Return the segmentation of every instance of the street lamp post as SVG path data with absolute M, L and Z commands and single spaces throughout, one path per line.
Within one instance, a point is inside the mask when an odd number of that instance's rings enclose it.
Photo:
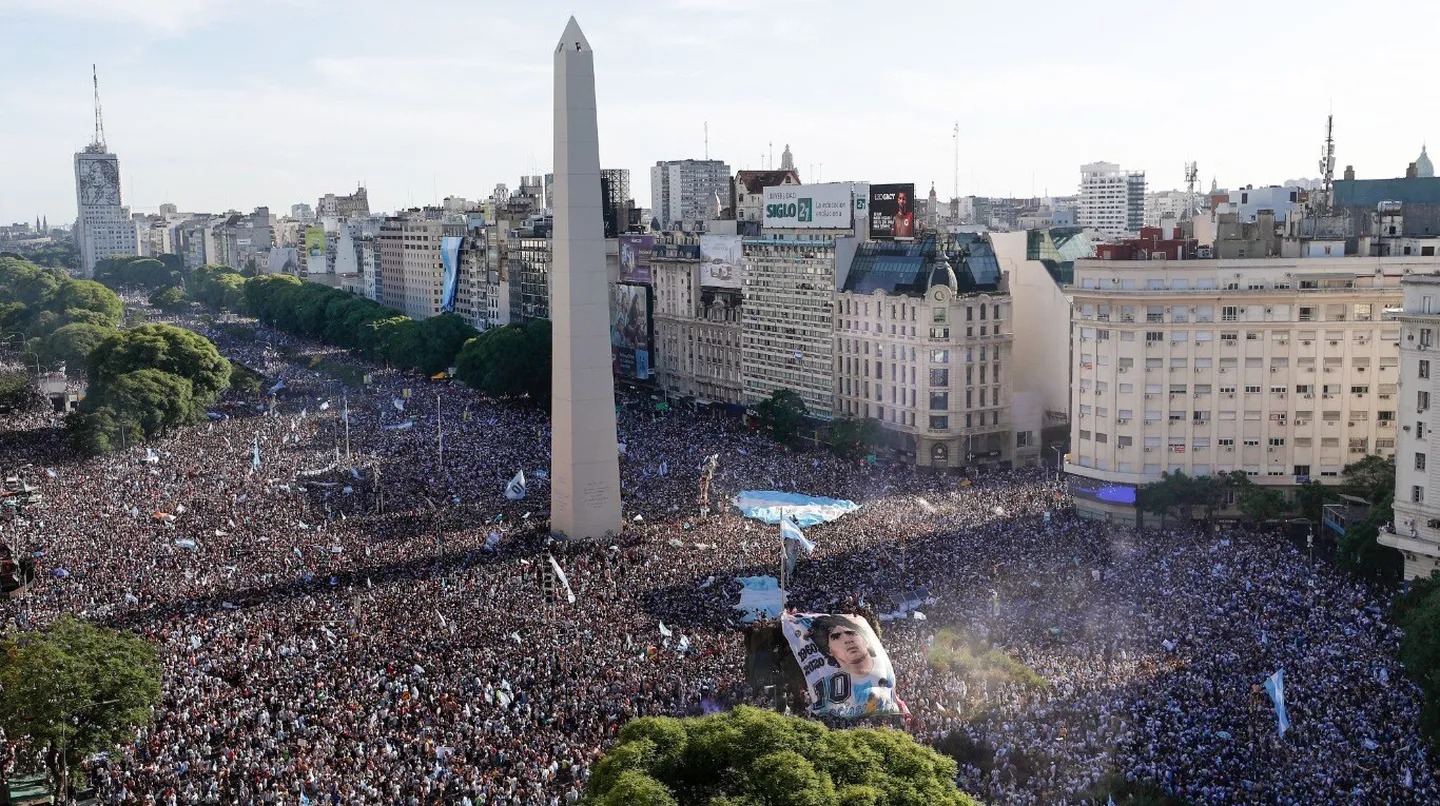
M 1314 530 L 1312 525 L 1307 536 L 1307 549 L 1309 562 L 1313 565 Z
M 1055 444 L 1057 445 L 1052 445 L 1052 449 L 1055 453 L 1056 457 L 1056 481 L 1059 482 L 1061 478 L 1062 470 L 1062 457 L 1061 453 L 1062 449 L 1061 445 Z

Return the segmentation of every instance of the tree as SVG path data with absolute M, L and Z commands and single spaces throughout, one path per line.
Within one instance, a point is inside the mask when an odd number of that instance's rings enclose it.
M 771 397 L 755 405 L 754 409 L 761 427 L 768 431 L 777 442 L 785 443 L 793 439 L 808 417 L 808 408 L 798 393 L 788 389 L 777 389 L 772 393 Z
M 1434 746 L 1440 747 L 1440 574 L 1433 574 L 1427 579 L 1413 581 L 1407 594 L 1397 600 L 1392 620 L 1403 630 L 1400 647 L 1400 657 L 1408 674 L 1423 692 L 1422 728 Z
M 419 336 L 421 351 L 415 359 L 415 366 L 425 375 L 433 375 L 443 371 L 454 364 L 459 352 L 467 341 L 478 336 L 479 332 L 456 314 L 442 314 L 425 319 L 419 323 Z
M 1212 526 L 1216 512 L 1222 508 L 1231 492 L 1238 486 L 1251 483 L 1242 471 L 1225 474 L 1198 476 L 1188 476 L 1181 471 L 1167 472 L 1161 473 L 1161 480 L 1144 486 L 1137 496 L 1137 506 L 1141 511 L 1159 515 L 1162 519 L 1173 518 L 1187 521 L 1197 507 L 1203 510 L 1202 518 L 1208 529 Z
M 24 370 L 0 369 L 0 410 L 29 411 L 36 407 L 40 397 L 28 372 Z
M 1287 510 L 1287 503 L 1283 494 L 1279 491 L 1257 485 L 1245 473 L 1237 471 L 1228 475 L 1229 485 L 1235 494 L 1237 509 L 1254 524 L 1261 524 L 1279 519 Z
M 871 418 L 863 418 L 837 417 L 828 427 L 828 442 L 831 448 L 836 454 L 851 458 L 857 458 L 871 452 L 872 447 L 880 441 L 882 428 L 878 420 Z
M 85 372 L 90 354 L 104 339 L 116 332 L 114 329 L 85 323 L 73 323 L 64 326 L 51 333 L 45 340 L 41 352 L 47 362 L 65 364 L 68 374 L 79 377 Z
M 1330 489 L 1317 480 L 1310 480 L 1297 486 L 1294 498 L 1295 511 L 1313 524 L 1318 524 L 1322 522 L 1324 504 L 1330 494 Z
M 621 730 L 619 741 L 595 767 L 586 789 L 586 802 L 597 804 L 775 804 L 779 806 L 836 806 L 856 804 L 875 806 L 970 806 L 978 802 L 956 789 L 957 762 L 915 742 L 908 734 L 889 729 L 832 730 L 816 722 L 742 706 L 730 712 L 695 718 L 647 717 L 632 720 Z
M 136 727 L 147 722 L 161 694 L 160 665 L 154 646 L 128 633 L 115 632 L 64 616 L 44 632 L 21 633 L 7 637 L 0 644 L 0 724 L 8 742 L 26 738 L 34 752 L 43 753 L 44 764 L 54 779 L 57 802 L 68 802 L 69 769 L 90 754 L 132 739 Z
M 146 324 L 115 333 L 100 343 L 91 354 L 89 364 L 90 389 L 86 400 L 97 396 L 103 399 L 105 387 L 117 377 L 141 369 L 153 369 L 176 375 L 191 383 L 196 404 L 207 407 L 228 387 L 230 366 L 208 339 L 192 331 L 163 324 Z
M 537 406 L 549 402 L 551 387 L 551 328 L 549 320 L 535 320 L 521 325 L 510 325 L 485 331 L 465 343 L 456 359 L 456 378 L 494 398 L 527 398 Z
M 1393 503 L 1395 484 L 1395 466 L 1393 457 L 1369 455 L 1342 468 L 1340 491 L 1345 494 L 1365 499 L 1371 504 L 1370 509 L 1363 521 L 1348 523 L 1337 548 L 1337 562 L 1343 567 L 1359 575 L 1374 579 L 1393 578 L 1403 567 L 1403 559 L 1397 550 L 1381 545 L 1378 540 L 1380 531 L 1393 522 Z
M 204 406 L 197 404 L 190 381 L 178 375 L 153 369 L 142 369 L 120 375 L 110 380 L 97 396 L 102 406 L 132 416 L 146 438 L 165 433 L 178 426 L 198 422 L 203 416 Z
M 127 256 L 105 258 L 97 261 L 94 270 L 94 280 L 112 288 L 139 288 L 153 291 L 178 282 L 179 278 L 178 272 L 161 260 L 148 257 Z
M 115 328 L 123 321 L 124 309 L 122 301 L 112 290 L 97 282 L 90 280 L 69 280 L 58 287 L 46 305 L 47 309 L 62 316 L 68 321 L 86 321 Z
M 169 286 L 153 291 L 149 297 L 149 304 L 167 313 L 174 313 L 184 311 L 189 307 L 190 303 L 183 290 L 177 286 Z
M 1393 457 L 1384 457 L 1377 455 L 1368 455 L 1358 461 L 1347 465 L 1342 470 L 1342 482 L 1340 492 L 1365 499 L 1371 502 L 1372 506 L 1389 506 L 1393 501 L 1395 482 L 1395 466 Z

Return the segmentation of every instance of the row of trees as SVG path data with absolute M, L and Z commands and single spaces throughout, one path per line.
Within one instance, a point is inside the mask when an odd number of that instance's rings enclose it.
M 4 339 L 13 347 L 23 343 L 23 349 L 32 353 L 39 363 L 49 365 L 64 364 L 73 375 L 83 372 L 88 354 L 100 341 L 117 330 L 124 317 L 124 305 L 113 291 L 94 281 L 72 279 L 62 269 L 41 267 L 14 254 L 0 255 L 0 339 Z
M 1440 574 L 1434 574 L 1428 579 L 1415 581 L 1408 592 L 1398 600 L 1392 614 L 1393 621 L 1403 632 L 1400 649 L 1400 657 L 1410 675 L 1422 691 L 1424 702 L 1421 725 L 1433 746 L 1440 747 Z
M 116 290 L 134 290 L 153 291 L 169 287 L 180 286 L 183 282 L 184 273 L 183 262 L 178 255 L 167 254 L 157 257 L 119 256 L 96 260 L 93 276 L 96 281 Z

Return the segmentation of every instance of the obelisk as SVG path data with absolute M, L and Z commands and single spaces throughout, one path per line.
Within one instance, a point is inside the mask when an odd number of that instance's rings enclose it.
M 618 446 L 609 328 L 609 296 L 604 244 L 593 51 L 573 16 L 566 26 L 554 56 L 554 220 L 551 275 L 552 372 L 551 529 L 571 539 L 596 539 L 621 530 Z

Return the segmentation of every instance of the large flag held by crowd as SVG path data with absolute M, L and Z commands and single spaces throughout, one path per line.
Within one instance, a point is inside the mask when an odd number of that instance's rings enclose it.
M 551 554 L 548 558 L 553 573 L 565 592 L 567 601 L 572 604 L 576 602 L 576 597 L 571 587 L 566 574 Z
M 504 492 L 505 497 L 510 500 L 520 500 L 524 498 L 526 494 L 526 485 L 523 470 L 518 472 L 506 486 Z
M 783 632 L 805 676 L 810 713 L 845 718 L 902 713 L 902 702 L 895 696 L 895 674 L 887 654 L 867 620 L 861 616 L 850 614 L 784 613 L 781 620 Z
M 1284 670 L 1280 669 L 1267 678 L 1264 684 L 1264 688 L 1270 696 L 1274 705 L 1277 717 L 1278 735 L 1283 738 L 1290 725 L 1286 708 L 1284 689 Z

